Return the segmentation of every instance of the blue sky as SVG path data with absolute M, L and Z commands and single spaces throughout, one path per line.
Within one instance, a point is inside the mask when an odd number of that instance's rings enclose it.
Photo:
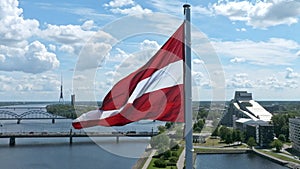
M 63 75 L 64 93 L 65 100 L 70 100 L 70 96 L 73 92 L 79 100 L 101 100 L 115 82 L 140 66 L 159 48 L 176 29 L 183 18 L 182 5 L 186 2 L 175 0 L 171 1 L 157 0 L 142 1 L 124 0 L 85 0 L 44 1 L 32 0 L 0 0 L 0 101 L 57 101 L 59 96 L 60 76 Z M 255 100 L 299 100 L 300 88 L 299 84 L 300 74 L 300 40 L 299 31 L 300 1 L 294 0 L 215 0 L 187 1 L 191 4 L 192 16 L 192 24 L 210 43 L 217 55 L 219 69 L 219 73 L 213 72 L 207 68 L 207 58 L 194 53 L 193 58 L 194 100 L 211 100 L 216 99 L 213 93 L 221 92 L 225 95 L 217 98 L 228 100 L 232 98 L 235 90 L 246 90 L 253 93 Z M 144 30 L 143 34 L 133 34 L 127 37 L 122 33 L 133 31 Z M 224 76 L 225 83 L 217 83 L 212 76 Z M 120 35 L 121 39 L 115 44 L 116 37 L 111 35 Z M 150 23 L 156 25 L 157 30 L 152 30 Z M 98 39 L 101 43 L 90 43 L 94 39 Z M 225 90 L 218 89 L 221 85 Z M 124 24 L 118 26 L 119 22 Z M 193 42 L 197 47 L 197 42 Z

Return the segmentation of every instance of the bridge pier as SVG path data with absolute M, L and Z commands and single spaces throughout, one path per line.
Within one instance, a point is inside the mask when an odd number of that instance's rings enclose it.
M 55 119 L 53 117 L 52 122 L 53 125 L 55 123 Z
M 17 124 L 20 124 L 21 119 L 18 118 L 17 120 Z
M 116 142 L 118 145 L 119 141 L 119 136 L 116 136 Z
M 15 146 L 15 137 L 10 137 L 9 142 L 9 146 Z

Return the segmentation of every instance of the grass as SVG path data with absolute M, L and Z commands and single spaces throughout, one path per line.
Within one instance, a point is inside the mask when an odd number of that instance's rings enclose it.
M 295 159 L 294 159 L 284 156 L 272 151 L 258 150 L 259 151 L 263 153 L 274 157 L 282 160 L 287 161 L 294 162 L 300 164 L 300 161 Z
M 161 168 L 154 167 L 154 161 L 157 159 L 152 159 L 147 169 L 159 169 Z M 173 167 L 173 169 L 176 169 L 178 168 L 175 166 L 168 166 L 165 168 L 163 169 L 172 169 L 171 167 Z
M 147 169 L 161 169 L 156 167 L 154 165 L 154 161 L 158 159 L 159 158 L 152 158 L 152 159 Z M 177 152 L 178 156 L 180 156 L 181 152 L 182 154 L 183 149 L 182 145 L 178 150 L 174 151 Z M 163 169 L 177 169 L 177 167 L 175 166 L 167 166 L 167 167 Z M 173 150 L 172 152 L 174 152 Z M 167 159 L 166 161 L 168 161 Z

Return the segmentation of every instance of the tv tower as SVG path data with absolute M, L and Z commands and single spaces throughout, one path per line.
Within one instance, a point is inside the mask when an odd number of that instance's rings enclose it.
M 60 102 L 64 103 L 63 94 L 63 82 L 62 73 L 61 75 L 61 81 L 60 92 L 59 103 L 62 103 Z

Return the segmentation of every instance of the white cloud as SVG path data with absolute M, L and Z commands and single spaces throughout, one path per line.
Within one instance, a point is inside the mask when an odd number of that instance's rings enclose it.
M 236 31 L 241 32 L 246 32 L 247 31 L 246 28 L 236 28 Z
M 56 50 L 56 46 L 52 44 L 49 44 L 48 46 L 50 50 L 55 52 Z
M 200 59 L 193 59 L 193 63 L 196 64 L 204 64 L 204 61 Z
M 37 33 L 39 29 L 39 23 L 37 20 L 33 19 L 24 19 L 22 13 L 23 15 L 23 11 L 22 9 L 18 7 L 19 3 L 18 0 L 1 0 L 0 3 L 0 25 L 1 23 L 0 32 L 0 44 L 5 45 L 11 45 L 15 46 L 19 44 L 23 44 L 26 39 L 31 37 Z
M 269 0 L 265 1 L 259 0 L 255 2 L 243 1 L 236 1 L 222 0 L 212 5 L 211 9 L 218 15 L 222 15 L 227 16 L 230 20 L 235 21 L 245 21 L 248 25 L 259 28 L 265 28 L 278 25 L 285 24 L 290 25 L 298 22 L 298 18 L 300 15 L 300 2 L 293 0 Z
M 58 67 L 59 66 L 59 62 L 57 59 L 55 54 L 47 51 L 46 47 L 41 43 L 38 41 L 34 41 L 28 45 L 21 48 L 13 48 L 1 45 L 0 46 L 0 54 L 4 55 L 5 57 L 4 64 L 0 64 L 0 70 L 7 71 L 21 71 L 29 73 L 39 73 L 53 69 Z
M 111 12 L 115 14 L 130 15 L 141 14 L 145 14 L 152 13 L 152 10 L 145 8 L 143 8 L 143 7 L 132 0 L 113 0 L 108 3 L 103 5 L 105 7 L 111 11 Z
M 34 74 L 36 75 L 22 73 L 18 73 L 15 77 L 9 77 L 6 75 L 0 75 L 0 87 L 2 91 L 11 92 L 41 92 L 54 91 L 54 92 L 58 91 L 60 84 L 59 77 L 57 77 L 57 75 L 46 73 L 48 74 Z
M 74 49 L 75 50 L 71 45 L 67 45 L 63 44 L 59 49 L 61 51 L 70 53 L 74 53 Z
M 148 14 L 153 12 L 149 9 L 145 8 L 143 8 L 139 5 L 134 5 L 136 6 L 133 6 L 129 8 L 125 8 L 123 9 L 119 8 L 115 8 L 111 9 L 111 13 L 112 12 L 116 14 L 130 15 L 141 14 Z
M 246 59 L 244 58 L 240 58 L 236 57 L 232 59 L 230 59 L 231 64 L 232 63 L 241 63 L 246 61 Z
M 94 22 L 93 20 L 87 20 L 89 21 L 85 21 L 82 25 L 81 28 L 86 31 L 90 30 L 95 27 Z
M 300 74 L 296 72 L 294 72 L 294 70 L 292 68 L 288 67 L 286 69 L 286 74 L 285 78 L 288 79 L 292 79 L 300 77 Z
M 84 31 L 80 25 L 54 25 L 48 24 L 45 30 L 42 30 L 40 34 L 41 37 L 55 42 L 57 43 L 66 44 L 70 44 L 83 43 L 91 37 L 95 32 L 91 31 Z
M 134 5 L 135 4 L 133 0 L 114 0 L 110 1 L 108 4 L 104 4 L 105 7 L 113 7 L 113 8 L 126 6 L 130 5 Z
M 237 73 L 239 74 L 234 74 L 234 76 L 226 82 L 228 88 L 240 89 L 243 88 L 253 88 L 254 86 L 253 82 L 248 79 L 248 74 L 244 73 Z
M 0 54 L 0 62 L 4 63 L 5 59 L 5 56 L 2 54 Z
M 267 41 L 262 41 L 256 42 L 248 40 L 234 41 L 211 41 L 214 47 L 219 55 L 234 58 L 240 58 L 231 60 L 235 61 L 239 60 L 242 61 L 244 60 L 252 64 L 261 65 L 291 65 L 298 57 L 296 53 L 300 48 L 300 44 L 292 40 L 283 39 L 277 38 L 272 38 Z
M 1 23 L 0 32 L 0 54 L 1 58 L 0 60 L 3 64 L 0 65 L 0 70 L 5 71 L 21 71 L 29 73 L 39 73 L 53 69 L 59 67 L 59 62 L 56 57 L 55 53 L 48 52 L 44 44 L 37 40 L 29 43 L 29 39 L 39 34 L 40 30 L 38 21 L 34 19 L 24 19 L 23 14 L 23 10 L 19 8 L 19 4 L 18 0 L 2 0 L 0 3 L 0 25 Z
M 152 41 L 147 39 L 143 41 L 140 45 L 140 50 L 158 50 L 160 46 L 159 45 L 156 41 Z

